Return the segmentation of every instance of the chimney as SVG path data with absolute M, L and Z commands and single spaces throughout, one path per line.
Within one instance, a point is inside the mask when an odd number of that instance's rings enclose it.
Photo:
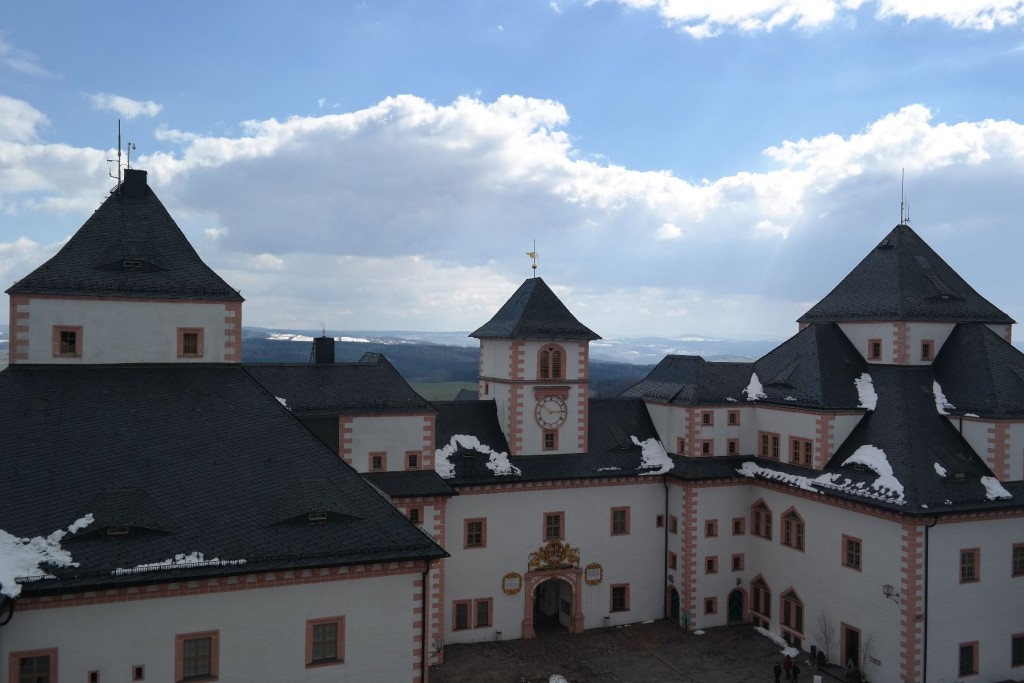
M 335 339 L 331 336 L 324 335 L 324 336 L 314 338 L 314 364 L 335 364 Z
M 147 171 L 134 169 L 124 169 L 124 177 L 119 189 L 121 194 L 129 196 L 140 196 L 144 195 L 147 189 Z

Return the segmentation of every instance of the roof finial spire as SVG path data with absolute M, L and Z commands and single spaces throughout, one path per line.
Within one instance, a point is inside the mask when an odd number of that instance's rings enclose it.
M 536 278 L 536 273 L 538 266 L 538 255 L 536 249 L 536 242 L 534 239 L 533 244 L 533 249 L 531 252 L 527 252 L 526 255 L 532 259 L 532 263 L 531 267 L 533 271 L 533 277 Z
M 119 118 L 118 121 L 117 149 L 116 170 L 116 175 L 108 173 L 109 176 L 117 180 L 117 185 L 115 189 L 119 190 L 121 183 L 121 123 Z M 108 158 L 106 162 L 110 163 L 116 160 Z

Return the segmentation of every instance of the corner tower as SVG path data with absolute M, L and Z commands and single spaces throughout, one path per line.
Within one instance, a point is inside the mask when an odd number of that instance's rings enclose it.
M 10 364 L 237 363 L 241 361 L 241 313 L 243 298 L 203 262 L 147 183 L 146 170 L 126 169 L 124 179 L 57 254 L 7 290 L 10 297 Z
M 526 280 L 491 320 L 470 335 L 480 340 L 479 398 L 495 400 L 499 420 L 509 445 L 511 456 L 551 453 L 580 453 L 588 451 L 589 342 L 601 338 L 577 320 L 540 277 Z

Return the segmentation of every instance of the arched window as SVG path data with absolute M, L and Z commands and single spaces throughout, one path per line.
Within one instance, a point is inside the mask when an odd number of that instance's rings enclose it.
M 554 345 L 549 345 L 542 348 L 539 353 L 538 362 L 538 379 L 547 380 L 565 379 L 565 352 L 560 346 Z
M 804 623 L 804 607 L 802 601 L 793 589 L 789 589 L 781 595 L 781 621 L 783 638 L 791 645 L 795 647 L 802 647 Z
M 769 628 L 771 617 L 771 590 L 763 578 L 759 574 L 754 580 L 751 585 L 752 601 L 751 606 L 752 620 L 755 626 L 760 626 L 764 628 Z
M 786 546 L 800 550 L 804 550 L 805 528 L 804 521 L 794 508 L 791 508 L 782 515 L 782 536 L 781 543 Z
M 763 500 L 758 500 L 751 508 L 751 533 L 757 536 L 770 540 L 772 537 L 772 512 Z

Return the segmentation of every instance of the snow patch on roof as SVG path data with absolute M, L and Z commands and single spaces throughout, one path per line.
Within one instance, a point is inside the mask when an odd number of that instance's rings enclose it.
M 290 410 L 290 408 L 288 408 L 287 401 L 285 398 L 275 396 L 275 399 L 285 408 Z
M 68 533 L 73 534 L 93 523 L 95 517 L 90 513 L 73 522 L 66 531 L 59 529 L 44 537 L 18 538 L 0 529 L 0 594 L 12 598 L 19 597 L 22 588 L 18 581 L 31 581 L 51 576 L 41 569 L 40 565 L 48 564 L 60 567 L 77 567 L 78 563 L 73 561 L 69 551 L 61 547 L 60 542 Z
M 955 406 L 949 403 L 944 394 L 941 387 L 937 381 L 933 381 L 933 392 L 935 400 L 936 408 L 939 414 L 943 415 L 947 415 L 949 410 L 955 410 Z
M 747 387 L 741 392 L 746 395 L 746 401 L 754 401 L 768 397 L 763 391 L 763 387 L 757 376 L 756 372 L 754 372 Z
M 608 471 L 619 471 L 621 468 L 615 466 L 612 466 L 608 467 L 598 468 L 597 472 Z
M 935 461 L 934 466 L 935 472 L 941 477 L 945 478 L 947 475 L 947 470 L 939 463 Z
M 176 554 L 173 559 L 169 559 L 157 562 L 138 565 L 132 568 L 115 568 L 111 573 L 116 576 L 141 573 L 171 569 L 211 566 L 230 566 L 246 564 L 246 559 L 230 560 L 222 560 L 215 558 L 207 560 L 202 552 L 194 551 L 189 554 Z
M 865 488 L 865 482 L 855 482 L 839 473 L 823 473 L 815 478 L 792 474 L 760 466 L 752 461 L 746 461 L 736 470 L 739 474 L 751 478 L 762 478 L 783 483 L 812 492 L 820 493 L 820 489 L 827 489 L 877 500 L 901 505 L 905 503 L 901 487 L 898 493 L 889 489 L 876 488 L 874 484 L 869 488 Z
M 548 683 L 569 683 L 568 679 L 563 676 L 559 674 L 554 674 L 549 677 Z
M 780 654 L 792 657 L 797 657 L 799 654 L 799 650 L 788 645 L 782 637 L 767 630 L 761 627 L 753 627 L 756 631 L 774 642 L 782 648 Z
M 647 475 L 664 474 L 673 468 L 674 464 L 661 443 L 657 438 L 652 437 L 642 442 L 635 436 L 631 436 L 632 443 L 642 447 L 642 460 L 638 468 L 640 470 L 650 469 L 652 471 L 642 472 L 640 476 Z
M 521 470 L 510 463 L 507 452 L 497 452 L 480 442 L 477 437 L 470 435 L 457 435 L 451 437 L 449 444 L 435 452 L 435 472 L 444 479 L 452 479 L 455 475 L 454 465 L 449 458 L 460 448 L 470 449 L 489 456 L 489 460 L 486 465 L 494 474 L 499 476 L 515 474 L 521 476 Z
M 877 395 L 873 387 L 873 380 L 866 371 L 854 380 L 858 392 L 859 400 L 859 406 L 873 411 L 876 407 L 877 401 Z
M 1010 499 L 1013 497 L 1001 484 L 996 477 L 984 476 L 980 480 L 986 491 L 986 500 Z
M 861 464 L 873 470 L 878 476 L 875 481 L 871 484 L 871 488 L 897 496 L 901 503 L 904 496 L 904 487 L 894 476 L 886 455 L 882 449 L 867 444 L 860 447 L 848 458 L 844 461 L 842 465 L 855 464 Z

